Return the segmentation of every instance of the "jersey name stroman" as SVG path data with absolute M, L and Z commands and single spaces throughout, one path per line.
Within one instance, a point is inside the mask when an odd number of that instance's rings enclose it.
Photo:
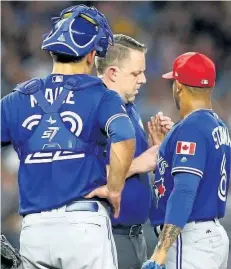
M 218 149 L 222 145 L 226 145 L 231 147 L 231 140 L 229 135 L 229 131 L 228 128 L 220 126 L 219 126 L 215 128 L 212 133 L 213 139 L 215 143 L 215 148 Z

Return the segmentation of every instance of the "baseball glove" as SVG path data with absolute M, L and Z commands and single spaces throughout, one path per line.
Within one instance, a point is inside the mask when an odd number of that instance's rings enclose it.
M 3 234 L 1 234 L 1 268 L 4 269 L 14 269 L 18 268 L 21 263 L 21 258 L 19 253 L 17 249 L 16 249 L 11 245 Z

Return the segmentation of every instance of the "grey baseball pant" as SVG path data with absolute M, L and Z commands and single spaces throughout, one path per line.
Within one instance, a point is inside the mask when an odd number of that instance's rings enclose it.
M 118 260 L 118 268 L 121 269 L 140 269 L 142 265 L 147 259 L 147 247 L 144 235 L 142 231 L 141 232 L 137 234 L 133 234 L 128 232 L 127 234 L 120 234 L 113 229 L 113 233 L 117 250 Z
M 223 269 L 227 269 L 228 256 L 229 248 L 229 240 L 226 232 L 223 227 L 217 219 L 213 221 L 197 222 L 193 222 L 186 224 L 181 233 L 178 237 L 176 241 L 169 250 L 167 258 L 166 267 L 168 269 Z
M 43 269 L 47 268 L 68 269 L 117 269 L 117 255 L 112 234 L 110 221 L 107 210 L 101 203 L 97 202 L 99 208 L 98 212 L 80 211 L 66 212 L 66 206 L 61 208 L 45 212 L 27 215 L 22 222 L 22 229 L 20 239 L 20 251 L 22 258 L 23 268 L 28 269 Z

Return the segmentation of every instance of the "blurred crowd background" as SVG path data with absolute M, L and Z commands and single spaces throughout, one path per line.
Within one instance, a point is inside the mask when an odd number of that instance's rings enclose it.
M 2 97 L 11 92 L 16 84 L 36 76 L 41 77 L 45 76 L 51 72 L 52 62 L 49 54 L 40 49 L 43 34 L 49 32 L 51 28 L 50 18 L 58 15 L 61 10 L 69 6 L 79 4 L 94 5 L 106 16 L 112 28 L 114 33 L 123 33 L 129 35 L 146 44 L 148 48 L 146 73 L 147 83 L 140 91 L 137 103 L 143 117 L 144 123 L 153 115 L 160 111 L 167 115 L 171 116 L 174 121 L 178 121 L 178 113 L 172 100 L 171 85 L 168 81 L 161 79 L 161 74 L 171 70 L 173 61 L 180 54 L 190 51 L 197 51 L 205 54 L 215 61 L 217 69 L 217 82 L 213 94 L 213 101 L 214 109 L 231 129 L 231 2 L 225 1 L 200 2 L 196 1 L 173 2 L 157 1 L 135 2 L 123 1 L 119 2 L 79 1 L 39 1 L 11 1 L 1 3 L 1 55 L 2 59 L 1 90 Z M 20 218 L 17 213 L 18 207 L 17 173 L 18 165 L 18 159 L 10 146 L 2 150 L 1 168 L 1 222 L 2 230 L 14 246 L 19 247 Z M 230 193 L 227 206 L 227 217 L 222 221 L 231 239 L 231 191 Z M 149 245 L 153 245 L 153 237 L 147 224 L 146 231 Z M 228 267 L 231 269 L 231 260 Z

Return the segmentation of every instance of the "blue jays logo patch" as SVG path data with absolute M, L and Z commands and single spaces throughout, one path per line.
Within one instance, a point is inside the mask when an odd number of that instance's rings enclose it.
M 165 195 L 166 189 L 164 182 L 164 178 L 162 177 L 159 179 L 161 180 L 155 181 L 154 186 L 153 186 L 157 201 L 157 208 L 158 206 L 159 199 L 160 199 Z

